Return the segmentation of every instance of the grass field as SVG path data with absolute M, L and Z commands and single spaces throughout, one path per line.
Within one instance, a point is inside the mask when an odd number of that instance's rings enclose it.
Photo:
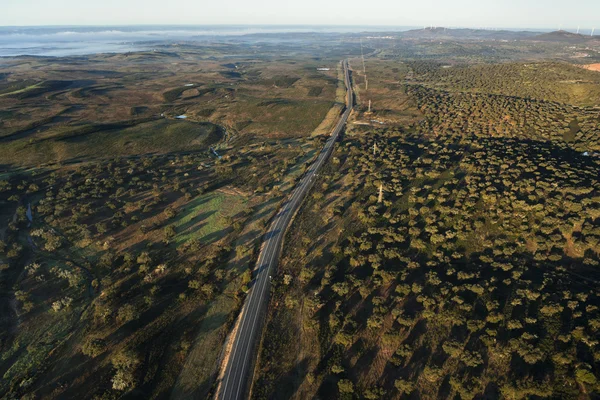
M 244 209 L 246 201 L 242 196 L 231 195 L 220 192 L 212 192 L 199 197 L 191 202 L 182 209 L 178 218 L 174 223 L 177 233 L 175 240 L 176 243 L 182 243 L 194 239 L 198 239 L 204 244 L 210 244 L 224 237 L 231 229 L 231 225 L 228 221 L 228 218 L 232 218 Z

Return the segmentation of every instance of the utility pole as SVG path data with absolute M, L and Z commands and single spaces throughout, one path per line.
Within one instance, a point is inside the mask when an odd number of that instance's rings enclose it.
M 383 185 L 381 182 L 380 186 L 379 191 L 378 203 L 382 203 L 383 201 Z
M 360 40 L 361 50 L 361 54 L 363 69 L 363 73 L 365 80 L 365 91 L 368 91 L 368 81 L 366 73 L 366 69 L 364 55 L 363 48 L 362 37 Z
M 376 152 L 378 149 L 376 142 L 373 146 L 373 155 L 376 155 Z
M 365 60 L 364 59 L 363 45 L 362 38 L 360 39 L 361 51 L 361 55 L 363 67 L 363 72 L 366 76 Z
M 371 100 L 369 100 L 368 111 L 368 113 L 371 113 Z

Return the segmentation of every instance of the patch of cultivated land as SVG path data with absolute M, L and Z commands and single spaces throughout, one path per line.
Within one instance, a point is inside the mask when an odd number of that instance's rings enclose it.
M 583 67 L 585 68 L 592 71 L 596 71 L 600 72 L 600 63 L 596 64 L 592 64 L 586 65 Z

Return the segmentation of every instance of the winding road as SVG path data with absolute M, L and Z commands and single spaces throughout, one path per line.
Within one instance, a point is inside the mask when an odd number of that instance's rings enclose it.
M 354 99 L 348 63 L 346 59 L 342 63 L 347 94 L 346 99 L 346 107 L 341 117 L 317 158 L 309 167 L 290 197 L 283 205 L 273 220 L 263 242 L 257 263 L 253 285 L 245 301 L 237 330 L 233 339 L 231 350 L 216 399 L 227 400 L 233 400 L 242 399 L 249 395 L 249 390 L 254 368 L 257 350 L 260 340 L 268 306 L 270 290 L 270 277 L 278 262 L 282 247 L 285 233 L 294 215 L 298 210 L 307 194 L 313 185 L 317 174 L 332 152 L 334 145 L 343 129 L 352 110 Z

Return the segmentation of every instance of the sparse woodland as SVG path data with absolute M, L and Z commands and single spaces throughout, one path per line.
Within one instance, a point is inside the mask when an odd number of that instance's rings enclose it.
M 416 61 L 408 63 L 414 73 L 414 80 L 439 88 L 464 92 L 495 94 L 521 98 L 534 98 L 539 100 L 584 106 L 597 104 L 600 93 L 600 74 L 583 69 L 578 66 L 566 63 L 545 62 L 523 63 L 507 63 L 472 65 L 459 64 L 455 66 L 439 62 Z
M 84 389 L 96 398 L 114 398 L 129 391 L 153 398 L 169 395 L 204 323 L 213 306 L 224 312 L 212 335 L 223 341 L 250 280 L 250 267 L 262 229 L 285 189 L 278 187 L 290 179 L 293 168 L 300 174 L 308 155 L 300 148 L 273 142 L 243 146 L 219 160 L 208 150 L 183 154 L 120 158 L 53 170 L 38 169 L 12 175 L 0 181 L 0 200 L 10 224 L 0 233 L 1 287 L 14 290 L 13 307 L 4 314 L 2 359 L 11 366 L 2 370 L 0 392 L 25 397 L 33 388 L 38 395 L 56 398 L 75 397 Z M 209 368 L 214 369 L 219 350 L 218 344 L 206 358 Z M 271 203 L 258 201 L 267 191 L 273 199 Z M 200 387 L 206 394 L 212 389 L 209 382 Z M 30 203 L 33 223 L 27 216 Z M 74 378 L 70 384 L 60 382 Z
M 600 48 L 549 41 L 491 40 L 495 32 L 453 32 L 458 38 L 441 37 L 444 28 L 411 34 L 366 38 L 337 34 L 285 36 L 280 42 L 269 36 L 247 36 L 242 41 L 172 44 L 159 51 L 53 59 L 13 58 L 0 67 L 0 350 L 0 397 L 10 399 L 210 398 L 215 392 L 221 351 L 252 282 L 252 270 L 269 221 L 323 145 L 342 108 L 344 92 L 338 61 L 349 58 L 358 103 L 346 130 L 287 234 L 281 260 L 272 281 L 271 301 L 251 395 L 257 399 L 594 399 L 600 397 L 600 108 L 600 74 L 568 63 L 599 62 Z
M 288 239 L 288 246 L 274 293 L 273 308 L 261 360 L 261 372 L 253 397 L 310 398 L 482 398 L 594 398 L 600 391 L 600 299 L 597 292 L 600 281 L 600 158 L 590 155 L 598 151 L 600 124 L 598 110 L 510 95 L 449 92 L 411 83 L 406 89 L 424 115 L 422 122 L 409 128 L 369 129 L 344 138 Z M 496 82 L 496 76 L 473 83 L 479 92 L 490 89 L 481 82 Z M 449 69 L 447 80 L 463 82 L 464 76 Z M 384 194 L 382 203 L 377 203 L 380 186 Z

